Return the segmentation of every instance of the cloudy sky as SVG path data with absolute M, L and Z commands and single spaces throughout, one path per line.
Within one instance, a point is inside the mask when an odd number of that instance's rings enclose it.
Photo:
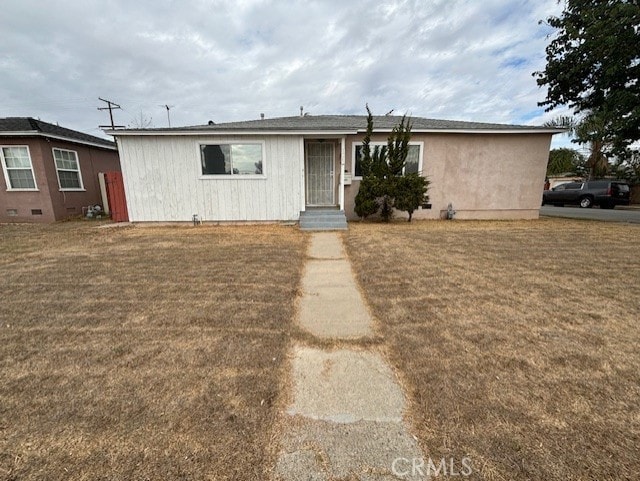
M 98 127 L 109 122 L 106 112 L 98 111 L 100 97 L 111 100 L 123 107 L 115 113 L 116 124 L 136 125 L 141 116 L 152 121 L 154 128 L 167 126 L 166 110 L 160 105 L 169 104 L 172 126 L 255 119 L 263 112 L 267 117 L 298 115 L 300 106 L 311 114 L 363 114 L 367 101 L 375 115 L 390 111 L 424 117 L 537 125 L 564 111 L 545 113 L 536 104 L 545 98 L 545 90 L 538 88 L 531 73 L 544 67 L 544 51 L 551 29 L 538 21 L 562 12 L 557 0 L 329 0 L 307 1 L 281 0 L 3 0 L 0 21 L 0 116 L 31 116 L 96 135 L 103 135 Z

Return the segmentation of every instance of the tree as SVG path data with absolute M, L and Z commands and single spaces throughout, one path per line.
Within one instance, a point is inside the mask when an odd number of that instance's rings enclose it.
M 584 143 L 588 143 L 590 152 L 586 161 L 586 165 L 589 179 L 602 178 L 609 170 L 609 160 L 608 156 L 605 152 L 609 150 L 608 147 L 613 145 L 613 141 L 607 138 L 606 121 L 599 115 L 589 114 L 577 124 L 574 129 L 575 135 L 579 142 Z
M 544 71 L 533 73 L 539 86 L 548 86 L 547 98 L 538 105 L 545 106 L 547 111 L 559 106 L 568 105 L 577 113 L 598 118 L 602 125 L 604 136 L 609 141 L 606 146 L 607 152 L 620 153 L 640 138 L 640 31 L 640 6 L 636 0 L 566 0 L 561 17 L 549 17 L 546 22 L 558 32 L 546 49 L 546 66 Z M 600 157 L 593 162 L 601 162 Z
M 617 158 L 612 167 L 611 172 L 614 177 L 618 179 L 623 179 L 627 181 L 631 184 L 640 184 L 640 153 L 636 152 L 629 152 L 627 156 Z
M 355 211 L 357 215 L 363 219 L 378 212 L 380 207 L 378 200 L 383 190 L 380 179 L 385 177 L 384 167 L 386 154 L 386 147 L 380 148 L 376 145 L 372 156 L 370 143 L 373 130 L 373 122 L 372 115 L 367 104 L 367 130 L 363 141 L 361 162 L 362 180 L 355 198 Z
M 410 173 L 397 178 L 397 182 L 395 195 L 395 208 L 402 211 L 406 211 L 409 215 L 408 222 L 411 222 L 413 213 L 418 207 L 428 200 L 427 192 L 429 181 L 416 173 Z
M 153 122 L 151 117 L 147 117 L 141 109 L 140 112 L 134 116 L 131 120 L 128 125 L 129 128 L 142 129 L 153 127 Z
M 414 211 L 427 199 L 428 180 L 416 173 L 405 175 L 404 171 L 409 150 L 409 143 L 411 136 L 411 123 L 404 115 L 398 125 L 394 127 L 388 138 L 387 145 L 380 148 L 376 146 L 372 154 L 370 142 L 373 131 L 373 117 L 367 105 L 367 129 L 363 142 L 361 165 L 363 178 L 360 184 L 358 193 L 355 199 L 355 213 L 363 218 L 378 212 L 384 221 L 389 221 L 392 217 L 395 209 L 408 212 L 410 222 Z
M 556 149 L 552 149 L 550 152 L 546 176 L 552 176 L 567 173 L 571 173 L 581 175 L 584 173 L 585 165 L 585 160 L 583 155 L 575 149 L 565 148 L 560 148 Z
M 613 143 L 607 136 L 605 126 L 605 122 L 601 116 L 588 112 L 586 116 L 578 120 L 572 117 L 562 116 L 545 123 L 546 126 L 557 127 L 567 129 L 567 132 L 575 138 L 571 142 L 588 145 L 590 153 L 584 165 L 586 167 L 588 179 L 592 179 L 602 177 L 609 171 L 609 159 L 606 153 Z

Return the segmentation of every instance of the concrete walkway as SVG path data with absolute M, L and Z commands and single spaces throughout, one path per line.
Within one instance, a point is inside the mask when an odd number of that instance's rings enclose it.
M 283 481 L 315 481 L 344 480 L 377 481 L 426 479 L 408 475 L 395 477 L 392 467 L 395 459 L 422 459 L 422 453 L 413 436 L 409 434 L 404 423 L 405 397 L 390 367 L 381 355 L 372 349 L 343 348 L 331 350 L 295 345 L 292 352 L 293 363 L 291 400 L 285 412 L 281 414 L 282 434 L 278 459 L 275 468 L 275 479 Z M 320 339 L 355 340 L 371 336 L 374 331 L 373 321 L 358 288 L 339 236 L 335 233 L 319 233 L 313 235 L 303 279 L 303 294 L 299 300 L 298 321 L 303 328 Z

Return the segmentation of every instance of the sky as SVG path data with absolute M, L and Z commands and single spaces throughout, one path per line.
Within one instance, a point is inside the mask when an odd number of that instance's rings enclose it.
M 95 135 L 105 136 L 99 126 L 109 124 L 108 113 L 96 109 L 105 106 L 97 97 L 113 101 L 122 107 L 114 112 L 116 125 L 167 127 L 167 104 L 172 126 L 256 119 L 263 113 L 268 117 L 299 115 L 301 105 L 310 114 L 364 114 L 367 102 L 374 114 L 395 113 L 431 118 L 534 125 L 571 112 L 563 108 L 547 113 L 536 104 L 545 99 L 546 89 L 538 87 L 532 73 L 545 67 L 545 48 L 554 30 L 539 21 L 561 13 L 562 4 L 555 0 L 329 0 L 319 1 L 269 0 L 3 0 L 0 21 L 0 117 L 29 116 Z M 554 147 L 570 143 L 566 137 L 555 136 Z

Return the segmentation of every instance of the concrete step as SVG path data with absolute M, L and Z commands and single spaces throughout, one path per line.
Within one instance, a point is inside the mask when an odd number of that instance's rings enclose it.
M 344 218 L 345 214 L 344 211 L 311 211 L 309 212 L 301 212 L 300 218 L 314 218 L 321 217 L 340 218 Z
M 344 211 L 333 209 L 314 209 L 306 211 L 300 213 L 300 218 L 299 225 L 302 230 L 346 230 L 348 227 Z

